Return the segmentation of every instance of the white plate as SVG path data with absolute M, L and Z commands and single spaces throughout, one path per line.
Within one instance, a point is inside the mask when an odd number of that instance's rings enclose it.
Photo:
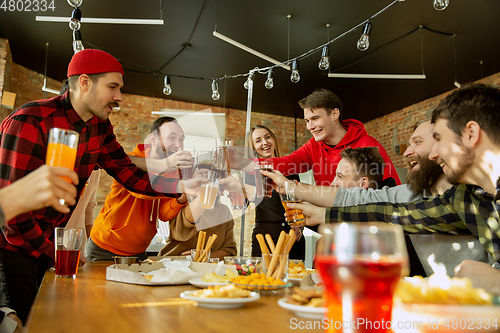
M 322 307 L 313 307 L 303 306 L 291 304 L 286 302 L 286 298 L 283 298 L 278 300 L 278 305 L 283 308 L 293 311 L 296 315 L 307 318 L 314 319 L 320 319 L 324 318 L 324 314 L 326 310 L 326 308 Z
M 206 288 L 210 286 L 223 286 L 229 283 L 225 282 L 227 283 L 220 283 L 206 282 L 202 281 L 200 277 L 197 278 L 193 278 L 189 280 L 189 282 L 190 284 L 199 288 Z
M 250 293 L 250 297 L 244 298 L 203 298 L 191 296 L 192 293 L 199 292 L 195 290 L 193 291 L 186 291 L 180 294 L 181 298 L 189 300 L 196 301 L 198 306 L 201 307 L 219 309 L 224 309 L 237 308 L 242 306 L 246 303 L 255 301 L 259 299 L 260 297 L 259 293 L 253 292 Z
M 396 325 L 398 321 L 406 324 L 416 322 L 420 327 L 414 327 L 421 332 L 435 333 L 448 332 L 496 332 L 500 330 L 500 305 L 459 305 L 437 304 L 410 304 L 394 303 L 392 322 Z M 409 332 L 409 330 L 400 330 L 396 329 L 396 332 Z M 404 328 L 404 325 L 399 326 Z

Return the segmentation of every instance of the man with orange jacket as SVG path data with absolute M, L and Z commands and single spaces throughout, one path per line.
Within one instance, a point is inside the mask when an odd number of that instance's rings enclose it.
M 174 218 L 188 201 L 185 193 L 179 198 L 167 198 L 153 197 L 130 192 L 117 182 L 114 181 L 110 192 L 107 197 L 104 205 L 94 223 L 90 237 L 86 245 L 86 255 L 88 260 L 112 260 L 112 256 L 138 256 L 141 261 L 147 258 L 146 250 L 157 231 L 157 220 L 168 221 Z M 151 146 L 139 143 L 130 155 L 154 159 L 164 158 L 164 155 L 168 155 L 169 164 L 176 170 L 178 166 L 185 168 L 193 166 L 194 159 L 184 151 L 177 152 L 178 148 L 182 148 L 185 136 L 181 127 L 173 117 L 161 117 L 154 122 L 151 128 L 149 137 Z M 177 175 L 178 171 L 174 171 L 163 175 L 171 178 Z

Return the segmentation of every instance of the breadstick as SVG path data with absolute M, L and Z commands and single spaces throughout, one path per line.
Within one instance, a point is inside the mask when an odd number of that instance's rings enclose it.
M 296 239 L 295 232 L 292 228 L 289 233 L 287 244 L 284 253 L 283 251 L 283 255 L 288 255 Z M 285 270 L 286 269 L 285 266 L 286 260 L 282 260 L 278 269 L 277 272 L 280 272 L 279 276 L 276 277 L 282 279 L 284 278 Z
M 267 243 L 269 246 L 271 253 L 274 253 L 275 249 L 275 246 L 271 236 L 268 234 L 266 234 L 265 238 L 267 242 Z
M 272 276 L 274 279 L 278 279 L 280 268 L 284 269 L 282 268 L 285 266 L 281 266 L 284 264 L 284 261 L 279 259 L 278 257 L 279 263 L 277 263 L 274 271 L 272 275 Z M 280 253 L 276 253 L 276 255 L 280 256 L 286 251 L 286 247 L 288 243 L 288 241 L 290 237 L 289 235 L 285 233 L 283 240 L 282 251 L 281 249 Z
M 259 243 L 262 255 L 263 255 L 266 262 L 267 267 L 269 267 L 270 261 L 269 255 L 270 253 L 263 236 L 262 234 L 258 234 L 257 233 L 256 238 Z
M 196 262 L 198 260 L 200 253 L 201 249 L 202 235 L 203 231 L 199 231 L 198 236 L 196 248 L 195 252 L 195 256 L 194 261 Z
M 200 255 L 198 259 L 198 262 L 202 262 L 202 261 L 204 257 L 206 252 L 205 250 L 206 246 L 205 247 L 204 246 L 200 252 Z M 207 241 L 206 245 L 208 245 L 208 244 L 210 241 L 212 237 L 213 236 L 210 236 Z M 206 231 L 205 234 L 206 236 Z
M 266 275 L 266 277 L 271 277 L 275 270 L 278 259 L 278 254 L 280 254 L 282 250 L 284 244 L 284 240 L 287 235 L 285 231 L 281 231 L 277 244 L 275 248 L 274 254 L 268 268 Z
M 195 262 L 200 262 L 200 258 L 204 248 L 205 244 L 206 232 L 202 231 L 200 231 L 201 235 L 200 238 L 201 236 L 200 246 L 197 258 L 195 256 Z
M 211 249 L 211 248 L 217 237 L 217 235 L 216 234 L 212 234 L 209 239 L 207 243 L 207 245 L 204 251 L 203 255 L 202 262 L 206 262 L 208 259 L 208 253 Z

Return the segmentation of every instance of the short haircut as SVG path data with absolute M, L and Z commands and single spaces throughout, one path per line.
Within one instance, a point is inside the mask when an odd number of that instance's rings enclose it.
M 342 103 L 339 97 L 328 89 L 321 88 L 316 90 L 308 96 L 300 100 L 299 104 L 302 109 L 309 108 L 312 110 L 320 108 L 325 108 L 327 115 L 330 115 L 332 111 L 336 108 L 340 111 L 340 114 L 342 114 Z M 341 119 L 339 116 L 339 120 Z
M 77 86 L 78 79 L 82 74 L 78 75 L 73 75 L 68 78 L 68 81 L 69 87 L 71 90 L 75 90 Z M 97 74 L 86 74 L 91 80 L 94 83 L 92 84 L 97 84 L 100 78 L 107 74 L 108 73 L 99 73 Z
M 252 137 L 253 133 L 256 129 L 263 129 L 267 130 L 273 139 L 275 143 L 275 148 L 274 152 L 276 157 L 280 157 L 279 147 L 277 139 L 274 133 L 267 127 L 263 125 L 256 125 L 250 129 L 250 134 L 246 143 L 246 146 L 253 149 L 255 152 L 255 149 Z
M 424 123 L 432 121 L 430 117 L 427 117 L 423 119 L 416 122 L 413 127 L 413 131 L 415 131 L 418 127 Z
M 63 95 L 68 89 L 69 91 L 69 83 L 68 79 L 64 79 L 62 82 L 62 85 L 59 92 L 59 95 Z
M 369 187 L 375 189 L 380 188 L 383 178 L 385 162 L 377 147 L 363 147 L 359 148 L 347 148 L 341 151 L 341 157 L 346 159 L 354 164 L 358 179 L 362 177 L 367 177 L 371 183 Z
M 150 134 L 152 134 L 156 131 L 159 135 L 159 128 L 165 123 L 173 122 L 178 123 L 176 119 L 173 117 L 166 116 L 156 119 L 155 121 L 152 125 L 150 130 Z
M 439 119 L 444 119 L 448 122 L 447 126 L 460 138 L 466 125 L 470 121 L 474 121 L 478 123 L 480 127 L 494 144 L 500 144 L 500 89 L 483 84 L 470 84 L 454 91 L 449 95 L 441 100 L 437 107 L 434 110 L 432 116 L 432 123 L 434 123 Z

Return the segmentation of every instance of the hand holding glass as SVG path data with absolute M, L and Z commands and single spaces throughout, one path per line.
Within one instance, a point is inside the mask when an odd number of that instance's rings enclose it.
M 300 196 L 297 184 L 293 181 L 285 181 L 278 184 L 279 189 L 281 201 L 285 209 L 286 213 L 286 219 L 289 225 L 305 222 L 305 218 L 301 210 L 289 208 L 286 203 L 301 203 L 302 201 L 300 198 Z
M 315 262 L 324 285 L 327 311 L 327 317 L 332 324 L 328 331 L 333 332 L 343 332 L 344 323 L 364 323 L 355 327 L 349 326 L 351 332 L 372 332 L 376 326 L 378 332 L 392 332 L 386 323 L 391 321 L 393 300 L 393 293 L 400 278 L 408 273 L 408 261 L 403 234 L 401 226 L 382 223 L 340 223 L 323 225 L 319 228 L 323 238 L 319 239 Z

